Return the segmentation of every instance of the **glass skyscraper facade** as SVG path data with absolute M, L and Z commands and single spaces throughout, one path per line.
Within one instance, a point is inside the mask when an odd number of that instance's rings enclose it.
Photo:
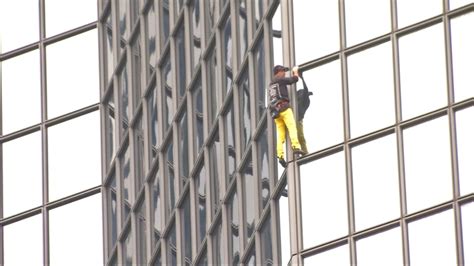
M 85 1 L 37 0 L 20 1 L 0 0 L 1 55 L 0 192 L 0 264 L 9 265 L 362 265 L 474 265 L 474 75 L 474 0 L 89 0 Z M 309 155 L 291 162 L 286 169 L 278 165 L 275 155 L 276 129 L 266 106 L 266 90 L 275 64 L 300 67 L 304 79 L 313 95 L 304 119 L 304 131 Z M 297 109 L 296 90 L 302 88 L 301 80 L 290 88 L 293 107 Z M 287 161 L 294 159 L 287 147 Z

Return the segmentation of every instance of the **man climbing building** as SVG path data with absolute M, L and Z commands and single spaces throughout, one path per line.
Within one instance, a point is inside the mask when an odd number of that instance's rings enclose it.
M 299 89 L 297 92 L 297 100 L 298 106 L 296 116 L 296 123 L 298 138 L 302 150 L 304 154 L 308 154 L 308 151 L 305 138 L 304 136 L 303 121 L 305 113 L 308 108 L 310 104 L 310 100 L 309 96 L 314 94 L 313 93 L 309 91 L 301 72 L 299 73 L 299 77 L 303 82 L 303 89 Z
M 295 83 L 299 80 L 297 67 L 293 68 L 292 75 L 291 77 L 286 77 L 285 74 L 290 69 L 277 64 L 273 69 L 274 76 L 272 81 L 269 86 L 269 97 L 271 113 L 276 125 L 277 131 L 277 157 L 280 164 L 285 168 L 287 164 L 284 158 L 283 146 L 286 140 L 286 129 L 288 131 L 293 151 L 296 155 L 303 155 L 304 153 L 301 148 L 298 138 L 297 130 L 293 112 L 290 105 L 288 89 L 287 86 Z

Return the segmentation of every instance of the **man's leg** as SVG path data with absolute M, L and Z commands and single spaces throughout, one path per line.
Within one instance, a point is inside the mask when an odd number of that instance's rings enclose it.
M 274 119 L 276 125 L 277 133 L 277 143 L 276 147 L 277 151 L 277 157 L 280 158 L 284 158 L 284 153 L 283 146 L 285 142 L 286 138 L 286 128 L 285 123 L 281 115 L 278 118 Z
M 293 113 L 291 108 L 289 108 L 282 112 L 281 111 L 280 116 L 284 121 L 285 125 L 288 130 L 291 142 L 292 148 L 295 150 L 301 150 L 301 146 L 298 140 L 296 125 Z
M 296 121 L 297 129 L 298 139 L 301 146 L 302 151 L 306 154 L 308 153 L 308 151 L 304 135 L 303 121 L 301 119 L 300 121 Z

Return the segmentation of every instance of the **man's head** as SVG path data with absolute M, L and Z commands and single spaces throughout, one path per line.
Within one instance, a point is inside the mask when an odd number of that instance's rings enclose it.
M 284 76 L 286 71 L 289 71 L 289 68 L 287 67 L 285 67 L 281 65 L 276 65 L 275 67 L 274 65 L 273 72 L 274 76 Z

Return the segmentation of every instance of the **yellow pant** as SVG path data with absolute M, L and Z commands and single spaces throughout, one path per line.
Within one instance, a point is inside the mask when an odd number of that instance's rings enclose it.
M 277 131 L 277 156 L 283 159 L 284 153 L 283 146 L 286 140 L 286 130 L 288 130 L 292 148 L 295 149 L 301 149 L 300 142 L 299 144 L 296 125 L 292 109 L 290 107 L 284 111 L 280 113 L 278 117 L 274 120 L 276 125 Z

